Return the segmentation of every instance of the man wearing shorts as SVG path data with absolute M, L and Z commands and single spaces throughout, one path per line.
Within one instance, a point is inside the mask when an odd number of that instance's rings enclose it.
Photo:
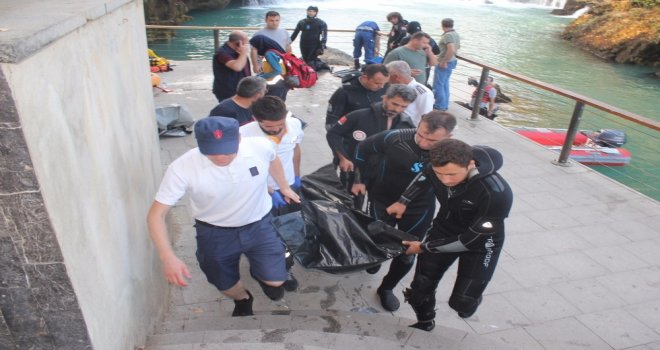
M 238 120 L 221 117 L 208 117 L 198 121 L 194 128 L 198 146 L 175 160 L 168 168 L 147 217 L 150 235 L 163 265 L 163 273 L 170 283 L 186 287 L 190 273 L 185 263 L 175 255 L 168 237 L 165 218 L 169 210 L 187 191 L 190 195 L 192 214 L 196 221 L 197 247 L 197 260 L 208 281 L 225 295 L 234 300 L 235 306 L 232 316 L 252 316 L 253 295 L 240 283 L 239 264 L 241 255 L 245 255 L 249 261 L 251 274 L 259 283 L 265 294 L 273 300 L 282 299 L 284 292 L 282 285 L 287 278 L 284 257 L 284 246 L 272 226 L 270 212 L 272 204 L 268 191 L 267 179 L 269 174 L 276 180 L 284 197 L 299 203 L 299 198 L 289 186 L 285 178 L 281 163 L 271 142 L 262 138 L 246 138 L 241 141 Z

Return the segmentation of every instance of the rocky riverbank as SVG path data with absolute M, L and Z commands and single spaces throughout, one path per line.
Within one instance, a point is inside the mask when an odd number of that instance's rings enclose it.
M 573 6 L 573 10 L 580 7 L 589 6 L 590 10 L 567 26 L 562 35 L 563 39 L 570 40 L 576 46 L 606 60 L 621 63 L 627 63 L 651 66 L 660 69 L 660 2 L 656 0 L 611 0 L 586 2 L 570 0 L 566 6 Z

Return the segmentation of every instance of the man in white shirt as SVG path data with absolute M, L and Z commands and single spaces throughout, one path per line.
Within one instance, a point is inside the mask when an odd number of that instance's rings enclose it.
M 282 164 L 287 184 L 298 192 L 301 186 L 300 173 L 301 149 L 300 145 L 304 135 L 302 122 L 287 112 L 286 105 L 278 96 L 266 96 L 252 103 L 250 109 L 256 121 L 240 127 L 241 137 L 255 137 L 267 140 L 272 143 Z M 276 216 L 300 210 L 300 205 L 296 203 L 287 203 L 284 199 L 279 185 L 271 175 L 268 181 L 268 190 L 271 195 L 273 207 L 271 213 Z M 288 291 L 293 291 L 297 289 L 299 283 L 290 271 L 294 262 L 292 256 L 287 251 L 286 266 L 289 276 L 283 287 Z
M 399 60 L 391 62 L 386 65 L 389 73 L 389 84 L 403 84 L 412 88 L 416 92 L 417 96 L 413 102 L 409 104 L 402 114 L 408 116 L 416 128 L 420 124 L 421 116 L 433 110 L 434 98 L 433 92 L 427 87 L 425 85 L 418 82 L 412 77 L 412 71 L 408 63 L 404 61 Z
M 266 140 L 255 138 L 246 138 L 241 141 L 238 120 L 221 117 L 208 117 L 198 121 L 194 128 L 198 146 L 178 158 L 168 167 L 147 217 L 150 235 L 163 265 L 163 273 L 169 282 L 181 286 L 187 286 L 186 279 L 191 277 L 188 266 L 175 255 L 168 237 L 165 218 L 170 209 L 187 191 L 190 195 L 191 210 L 196 223 L 197 243 L 197 260 L 208 281 L 224 294 L 234 300 L 235 306 L 232 316 L 252 316 L 253 295 L 240 283 L 239 263 L 241 254 L 245 254 L 250 262 L 250 272 L 257 280 L 267 296 L 274 300 L 282 299 L 284 292 L 282 285 L 287 277 L 284 259 L 284 247 L 270 222 L 272 205 L 268 193 L 267 177 L 269 173 L 276 181 L 283 196 L 295 202 L 299 202 L 299 197 L 288 185 L 274 147 Z

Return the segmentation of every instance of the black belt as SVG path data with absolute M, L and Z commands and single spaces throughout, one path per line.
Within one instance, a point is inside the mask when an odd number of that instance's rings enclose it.
M 260 221 L 267 217 L 271 213 L 269 212 L 263 217 L 257 221 L 244 225 L 236 227 L 226 227 L 214 225 L 197 219 L 195 219 L 195 223 L 199 225 L 211 228 L 228 229 L 235 229 L 244 227 L 255 223 L 256 222 Z

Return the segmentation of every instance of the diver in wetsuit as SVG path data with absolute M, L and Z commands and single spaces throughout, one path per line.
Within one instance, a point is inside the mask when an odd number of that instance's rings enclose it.
M 309 6 L 307 9 L 307 17 L 299 21 L 294 31 L 291 36 L 291 42 L 295 41 L 299 33 L 301 33 L 300 44 L 300 49 L 302 57 L 305 62 L 316 70 L 317 68 L 316 61 L 326 47 L 327 37 L 327 24 L 322 20 L 316 17 L 318 12 L 318 7 L 314 6 Z
M 430 187 L 425 193 L 421 193 L 408 203 L 405 213 L 399 218 L 392 217 L 386 212 L 387 207 L 396 202 L 414 178 L 423 170 L 429 159 L 428 151 L 433 145 L 450 136 L 456 125 L 456 119 L 451 113 L 432 111 L 422 116 L 417 129 L 401 129 L 382 132 L 368 138 L 359 144 L 354 159 L 356 173 L 361 174 L 366 171 L 376 172 L 370 178 L 364 179 L 357 175 L 353 189 L 354 194 L 364 193 L 365 189 L 369 194 L 369 214 L 374 218 L 383 221 L 400 230 L 416 236 L 421 240 L 431 223 L 435 209 L 435 197 Z M 402 254 L 392 260 L 389 271 L 376 291 L 382 305 L 388 311 L 396 311 L 400 305 L 399 300 L 393 295 L 393 289 L 414 265 L 414 255 L 406 255 Z M 375 157 L 377 161 L 377 170 L 369 170 Z M 368 273 L 374 273 L 379 269 L 368 269 Z
M 495 270 L 505 237 L 504 219 L 508 216 L 512 205 L 513 195 L 508 183 L 496 172 L 503 164 L 502 154 L 487 146 L 470 146 L 460 140 L 446 139 L 433 146 L 430 151 L 430 163 L 408 188 L 396 203 L 387 209 L 388 213 L 399 217 L 405 213 L 406 205 L 419 194 L 425 193 L 431 186 L 440 204 L 440 209 L 423 241 L 402 241 L 408 247 L 406 254 L 419 254 L 418 261 L 411 287 L 404 291 L 404 297 L 416 313 L 417 321 L 412 327 L 427 331 L 435 327 L 435 295 L 438 284 L 446 271 L 455 261 L 459 260 L 457 276 L 448 304 L 464 319 L 475 313 L 482 300 L 482 296 Z

